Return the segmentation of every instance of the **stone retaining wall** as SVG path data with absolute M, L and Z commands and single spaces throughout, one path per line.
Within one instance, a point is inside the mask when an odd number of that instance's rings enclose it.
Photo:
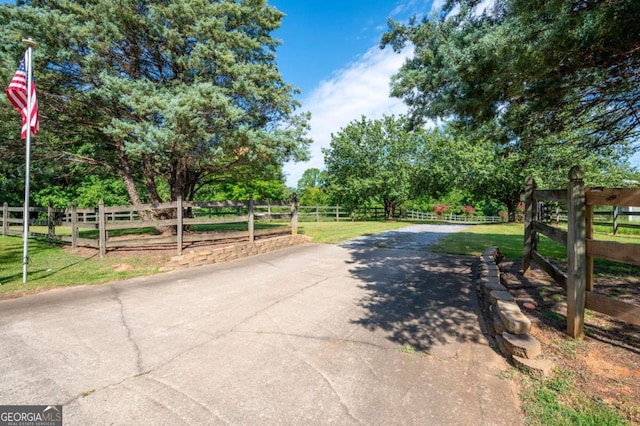
M 302 235 L 289 235 L 260 240 L 237 243 L 216 248 L 203 249 L 198 251 L 194 250 L 172 257 L 168 263 L 160 269 L 162 271 L 168 271 L 224 262 L 273 251 L 306 243 L 312 241 L 309 237 Z
M 541 344 L 537 339 L 530 335 L 531 327 L 531 322 L 522 312 L 515 299 L 501 283 L 498 265 L 502 257 L 497 247 L 492 247 L 485 250 L 481 258 L 481 266 L 479 284 L 477 288 L 480 305 L 488 329 L 488 333 L 493 339 L 500 352 L 517 366 L 521 367 L 533 374 L 537 374 L 546 376 L 550 374 L 554 363 L 543 358 Z

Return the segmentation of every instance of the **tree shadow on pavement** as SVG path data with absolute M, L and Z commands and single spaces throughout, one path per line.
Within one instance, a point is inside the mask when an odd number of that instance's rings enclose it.
M 403 346 L 409 346 L 417 351 L 429 352 L 433 347 L 453 343 L 480 342 L 479 320 L 475 295 L 472 283 L 472 268 L 475 258 L 414 251 L 358 246 L 350 247 L 354 265 L 350 272 L 362 283 L 361 287 L 368 292 L 357 304 L 364 309 L 364 316 L 354 322 L 371 331 L 384 330 L 389 340 Z

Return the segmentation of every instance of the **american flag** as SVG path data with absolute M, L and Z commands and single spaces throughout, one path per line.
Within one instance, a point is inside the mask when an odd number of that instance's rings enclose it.
M 30 102 L 31 100 L 31 108 L 28 109 L 27 82 L 26 55 L 21 62 L 9 85 L 5 91 L 9 100 L 20 113 L 22 116 L 22 124 L 21 139 L 26 138 L 28 124 L 31 128 L 31 134 L 34 135 L 39 131 L 39 113 L 36 95 L 36 87 L 34 79 L 32 75 Z M 30 109 L 30 118 L 28 115 Z

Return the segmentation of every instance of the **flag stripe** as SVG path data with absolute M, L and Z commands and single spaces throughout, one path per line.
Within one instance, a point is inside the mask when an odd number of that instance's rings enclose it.
M 27 69 L 26 65 L 27 55 L 26 53 L 6 90 L 7 97 L 11 103 L 20 113 L 22 117 L 21 139 L 26 138 L 28 126 L 31 126 L 31 134 L 35 135 L 39 130 L 39 112 L 37 100 L 35 80 L 32 76 L 30 91 L 30 102 L 28 106 L 27 85 Z

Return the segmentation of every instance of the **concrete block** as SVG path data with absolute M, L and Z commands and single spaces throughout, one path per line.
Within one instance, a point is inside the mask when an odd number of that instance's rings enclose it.
M 540 342 L 532 336 L 523 334 L 515 335 L 505 331 L 502 335 L 506 347 L 509 354 L 523 358 L 529 359 L 533 359 L 540 355 L 542 351 Z
M 515 298 L 507 291 L 496 290 L 492 290 L 490 294 L 490 303 L 495 304 L 499 301 L 505 301 L 516 302 Z
M 519 307 L 515 302 L 498 300 L 496 304 L 498 315 L 509 332 L 515 334 L 528 334 L 531 329 L 531 322 L 521 311 Z
M 483 270 L 482 272 L 483 276 L 485 276 L 491 278 L 498 278 L 499 280 L 500 274 L 500 273 L 498 269 L 497 268 L 494 270 Z
M 483 271 L 497 271 L 498 269 L 498 265 L 492 260 L 486 261 L 486 260 L 482 262 L 482 267 L 481 267 Z
M 486 283 L 483 285 L 484 289 L 486 295 L 489 296 L 492 291 L 507 291 L 506 287 L 501 284 L 500 283 L 496 278 L 492 278 L 494 279 L 488 279 Z

